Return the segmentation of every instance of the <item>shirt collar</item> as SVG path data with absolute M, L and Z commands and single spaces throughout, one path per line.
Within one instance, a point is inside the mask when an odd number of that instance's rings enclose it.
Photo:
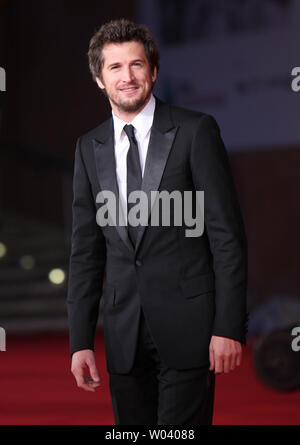
M 139 136 L 143 139 L 148 133 L 152 126 L 154 116 L 155 104 L 155 99 L 152 93 L 150 99 L 146 105 L 134 119 L 130 122 L 134 127 Z M 122 133 L 124 126 L 129 123 L 119 119 L 112 110 L 114 129 L 115 142 L 119 142 L 122 136 L 125 135 L 125 132 Z

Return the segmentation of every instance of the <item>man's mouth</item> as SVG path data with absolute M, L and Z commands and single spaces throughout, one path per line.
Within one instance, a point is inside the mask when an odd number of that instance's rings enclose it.
M 125 93 L 131 93 L 135 92 L 138 88 L 138 86 L 132 86 L 128 87 L 120 88 L 120 92 L 121 91 Z

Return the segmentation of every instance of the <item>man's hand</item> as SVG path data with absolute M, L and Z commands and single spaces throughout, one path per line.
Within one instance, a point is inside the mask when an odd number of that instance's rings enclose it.
M 228 338 L 216 336 L 212 336 L 211 339 L 209 349 L 210 367 L 209 369 L 215 371 L 215 374 L 223 373 L 227 373 L 232 370 L 237 366 L 241 365 L 242 353 L 242 348 L 241 343 L 235 340 Z
M 96 365 L 94 353 L 92 350 L 87 349 L 85 350 L 80 350 L 76 352 L 72 355 L 72 361 L 71 370 L 76 380 L 78 387 L 83 389 L 87 391 L 91 391 L 95 392 L 96 387 L 100 386 L 100 379 L 98 371 Z M 90 376 L 83 375 L 86 368 L 89 370 Z

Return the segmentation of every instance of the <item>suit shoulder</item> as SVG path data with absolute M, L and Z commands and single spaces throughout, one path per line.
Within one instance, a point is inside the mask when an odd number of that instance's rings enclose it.
M 189 126 L 198 127 L 200 123 L 213 122 L 214 125 L 216 122 L 215 118 L 211 115 L 201 111 L 197 111 L 174 105 L 170 105 L 170 109 L 174 123 L 178 124 L 182 124 L 184 123 Z
M 111 122 L 111 118 L 108 118 L 108 119 L 102 122 L 102 123 L 78 137 L 78 140 L 80 140 L 83 146 L 92 142 L 93 139 L 101 139 L 107 132 L 107 131 L 110 127 Z

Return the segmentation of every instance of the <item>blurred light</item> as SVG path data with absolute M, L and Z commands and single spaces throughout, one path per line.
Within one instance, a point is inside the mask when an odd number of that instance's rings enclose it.
M 54 284 L 62 284 L 65 279 L 65 272 L 61 269 L 57 268 L 51 270 L 48 276 L 49 280 Z
M 3 244 L 5 243 L 0 242 L 0 258 L 3 258 L 6 254 L 7 250 L 5 245 Z
M 28 270 L 33 269 L 35 265 L 35 260 L 33 256 L 29 255 L 23 255 L 19 260 L 20 265 L 23 269 Z

